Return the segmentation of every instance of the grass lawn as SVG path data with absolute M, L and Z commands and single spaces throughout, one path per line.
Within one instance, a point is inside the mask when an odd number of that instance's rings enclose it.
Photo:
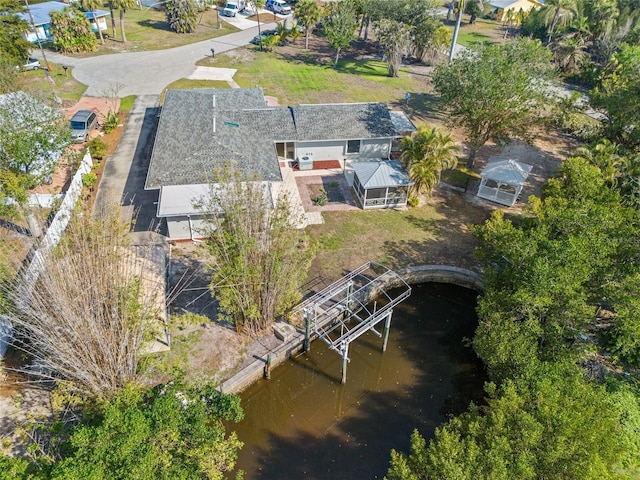
M 340 62 L 337 69 L 305 59 L 305 52 L 301 50 L 297 59 L 287 59 L 277 53 L 267 53 L 248 48 L 240 55 L 220 55 L 213 59 L 204 59 L 199 63 L 211 66 L 238 69 L 233 79 L 241 86 L 247 88 L 258 86 L 262 87 L 266 95 L 276 96 L 282 105 L 291 105 L 305 103 L 385 101 L 389 102 L 402 101 L 406 92 L 424 88 L 418 81 L 410 77 L 406 69 L 401 69 L 399 78 L 388 78 L 385 62 L 370 60 L 355 61 L 346 59 Z
M 166 49 L 185 45 L 217 37 L 238 31 L 238 29 L 223 21 L 219 21 L 215 10 L 209 9 L 199 14 L 199 21 L 196 32 L 188 34 L 178 34 L 170 29 L 163 12 L 144 7 L 140 9 L 136 8 L 128 10 L 124 16 L 124 28 L 128 43 L 122 44 L 118 13 L 116 9 L 115 13 L 116 19 L 116 35 L 113 37 L 110 20 L 108 19 L 109 29 L 105 32 L 110 36 L 105 41 L 105 45 L 98 44 L 98 51 L 71 55 L 77 57 L 86 57 L 125 51 L 141 51 Z M 108 11 L 108 5 L 103 8 Z
M 452 264 L 462 267 L 469 267 L 475 264 L 472 255 L 476 243 L 469 231 L 468 225 L 481 223 L 487 218 L 488 212 L 469 204 L 459 195 L 435 195 L 426 205 L 406 210 L 391 210 L 323 212 L 325 224 L 307 226 L 307 232 L 316 242 L 318 249 L 310 274 L 311 279 L 318 275 L 332 282 L 345 273 L 368 261 L 375 261 L 391 268 L 402 268 L 407 266 L 436 263 Z
M 465 16 L 461 25 L 458 35 L 457 43 L 466 47 L 469 47 L 481 43 L 504 43 L 502 23 L 494 20 L 478 18 L 474 26 L 463 22 L 469 19 Z M 452 32 L 454 28 L 453 25 L 446 25 Z
M 192 80 L 183 78 L 176 81 L 168 85 L 163 91 L 161 95 L 161 102 L 165 101 L 164 100 L 164 95 L 166 90 L 173 89 L 185 89 L 208 88 L 214 88 L 218 89 L 231 88 L 227 81 L 203 80 Z
M 65 72 L 61 65 L 56 64 L 49 62 L 52 69 L 49 76 L 54 80 L 55 84 L 51 84 L 47 79 L 44 69 L 20 73 L 20 84 L 23 90 L 38 96 L 42 96 L 50 98 L 53 94 L 63 100 L 63 106 L 68 106 L 74 104 L 79 100 L 86 89 L 86 85 L 79 83 L 72 77 L 71 70 Z

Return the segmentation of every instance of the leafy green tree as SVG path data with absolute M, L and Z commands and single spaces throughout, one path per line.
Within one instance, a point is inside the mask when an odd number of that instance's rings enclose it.
M 499 386 L 488 384 L 485 388 L 487 393 L 486 406 L 479 407 L 472 405 L 469 411 L 436 430 L 435 438 L 428 446 L 416 431 L 412 437 L 410 456 L 392 451 L 391 467 L 387 476 L 387 480 L 448 479 L 534 480 L 542 478 L 588 480 L 620 478 L 620 464 L 626 458 L 625 445 L 632 438 L 627 431 L 623 439 L 619 432 L 624 421 L 622 409 L 612 405 L 604 389 L 585 377 L 576 366 L 543 365 L 534 375 L 506 381 Z
M 470 16 L 469 24 L 472 25 L 476 23 L 477 17 L 483 15 L 483 6 L 482 1 L 473 0 L 465 3 L 464 8 L 464 13 Z
M 409 45 L 410 37 L 410 27 L 395 21 L 389 20 L 383 20 L 376 23 L 374 27 L 376 31 L 378 41 L 382 49 L 384 58 L 387 64 L 388 72 L 389 77 L 399 77 L 399 69 L 403 55 Z
M 60 11 L 51 12 L 51 33 L 54 37 L 53 45 L 57 49 L 64 53 L 69 53 L 88 52 L 96 50 L 97 46 L 97 40 L 95 35 L 91 29 L 91 25 L 85 14 L 77 6 L 71 5 Z
M 582 158 L 586 160 L 593 165 L 599 168 L 605 180 L 612 188 L 616 186 L 617 177 L 619 176 L 621 163 L 623 158 L 619 151 L 619 145 L 611 142 L 607 139 L 603 139 L 589 147 L 578 147 L 575 152 L 575 156 Z
M 122 40 L 125 44 L 127 42 L 126 35 L 124 27 L 124 16 L 127 10 L 133 8 L 135 5 L 136 0 L 112 0 L 111 5 L 115 8 L 119 10 L 119 20 Z
M 618 185 L 623 196 L 623 201 L 626 205 L 638 208 L 640 208 L 640 153 L 636 153 L 634 154 L 630 154 L 622 158 L 620 169 L 620 175 L 618 179 Z
M 336 51 L 334 65 L 337 69 L 340 52 L 344 49 L 348 48 L 354 39 L 355 32 L 357 25 L 355 11 L 351 4 L 347 2 L 331 2 L 330 5 L 334 5 L 331 14 L 326 17 L 323 28 L 330 46 Z
M 0 104 L 0 136 L 2 143 L 0 150 L 0 213 L 8 214 L 12 207 L 3 200 L 10 197 L 20 205 L 26 205 L 29 190 L 42 182 L 53 173 L 57 161 L 70 143 L 70 131 L 67 120 L 56 110 L 49 107 L 38 99 L 23 92 L 14 92 L 7 95 Z
M 602 109 L 607 118 L 604 127 L 604 133 L 612 141 L 623 145 L 629 148 L 635 148 L 640 146 L 640 112 L 632 99 L 640 98 L 640 46 L 624 46 L 620 51 L 612 56 L 609 66 L 602 72 L 598 84 L 589 94 L 590 101 L 595 108 Z
M 306 277 L 311 258 L 304 232 L 294 227 L 302 220 L 293 215 L 287 195 L 283 192 L 277 195 L 272 204 L 271 192 L 265 184 L 241 172 L 235 164 L 228 164 L 216 172 L 209 201 L 202 207 L 204 212 L 220 212 L 215 216 L 209 216 L 206 246 L 212 257 L 213 272 L 210 287 L 219 303 L 220 311 L 231 320 L 239 332 L 254 334 L 264 330 L 299 301 L 300 294 L 298 289 Z
M 442 170 L 456 167 L 457 161 L 457 155 L 460 150 L 449 133 L 444 133 L 435 127 L 424 127 L 401 139 L 401 159 L 413 184 L 410 191 L 410 195 L 415 202 L 422 193 L 429 194 L 440 179 Z
M 449 29 L 441 25 L 440 20 L 430 15 L 423 15 L 415 19 L 411 27 L 411 38 L 412 52 L 415 57 L 423 61 L 435 61 L 439 56 L 451 43 L 452 34 Z
M 185 385 L 178 380 L 167 385 L 161 385 L 146 393 L 128 388 L 113 400 L 108 402 L 94 418 L 90 418 L 73 431 L 68 441 L 62 448 L 63 459 L 52 466 L 49 479 L 121 479 L 194 478 L 222 480 L 227 472 L 233 471 L 238 451 L 242 444 L 234 433 L 226 434 L 224 422 L 241 420 L 243 416 L 238 396 L 219 394 L 209 383 L 199 387 Z
M 609 188 L 601 170 L 582 158 L 574 157 L 564 162 L 558 176 L 547 183 L 543 200 L 530 198 L 530 216 L 516 225 L 497 212 L 483 226 L 473 228 L 482 245 L 477 255 L 485 267 L 486 293 L 479 301 L 478 312 L 481 320 L 473 342 L 476 351 L 486 364 L 492 377 L 499 380 L 522 374 L 544 359 L 574 358 L 584 352 L 585 344 L 580 339 L 588 332 L 596 330 L 630 361 L 637 359 L 637 342 L 626 340 L 639 322 L 627 292 L 638 274 L 637 260 L 640 256 L 640 248 L 634 240 L 640 233 L 640 219 L 636 210 L 625 206 L 618 192 Z M 603 311 L 609 312 L 606 323 L 597 313 Z
M 19 85 L 18 81 L 19 77 L 19 72 L 14 61 L 0 55 L 0 95 L 19 90 Z
M 93 18 L 97 29 L 101 44 L 104 45 L 104 39 L 95 11 L 98 9 L 102 8 L 103 4 L 103 0 L 81 0 L 80 4 L 84 10 L 91 12 Z
M 473 165 L 477 151 L 491 138 L 499 142 L 512 138 L 531 139 L 533 125 L 537 124 L 543 112 L 545 100 L 541 83 L 551 74 L 550 52 L 537 41 L 520 39 L 502 46 L 492 45 L 479 46 L 477 50 L 466 50 L 449 65 L 441 64 L 436 66 L 433 76 L 434 90 L 439 94 L 442 106 L 447 111 L 450 124 L 461 127 L 466 131 L 469 147 L 469 166 Z
M 29 24 L 18 14 L 25 11 L 25 7 L 21 3 L 10 0 L 0 0 L 0 38 L 2 38 L 2 42 L 0 42 L 0 58 L 3 58 L 14 67 L 21 64 L 27 57 L 32 46 L 23 36 L 24 32 L 29 30 Z
M 170 0 L 165 5 L 165 15 L 170 26 L 176 33 L 191 33 L 195 31 L 197 26 L 198 12 L 198 8 L 195 0 Z
M 314 26 L 317 24 L 321 17 L 322 12 L 318 4 L 313 0 L 301 0 L 296 6 L 295 16 L 297 23 L 303 26 L 305 30 L 304 34 L 305 36 L 305 49 L 308 49 L 309 36 Z

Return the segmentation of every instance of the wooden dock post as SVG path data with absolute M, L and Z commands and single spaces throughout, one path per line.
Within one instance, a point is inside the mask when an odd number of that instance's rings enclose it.
M 309 312 L 307 308 L 305 308 L 303 313 L 304 319 L 305 329 L 304 348 L 304 352 L 308 352 L 310 349 L 311 322 Z
M 394 310 L 390 310 L 387 315 L 385 321 L 384 329 L 383 334 L 383 340 L 382 351 L 385 352 L 386 350 L 389 333 L 392 314 Z
M 267 358 L 264 371 L 264 378 L 266 379 L 270 379 L 271 377 L 272 357 L 270 352 L 268 355 L 267 353 Z

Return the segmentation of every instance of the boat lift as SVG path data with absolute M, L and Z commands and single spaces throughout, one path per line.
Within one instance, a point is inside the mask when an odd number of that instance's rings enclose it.
M 347 364 L 350 360 L 348 356 L 349 344 L 369 330 L 383 339 L 382 351 L 386 350 L 390 325 L 394 307 L 411 295 L 411 288 L 399 275 L 378 263 L 368 262 L 338 280 L 300 304 L 293 312 L 302 316 L 305 328 L 304 350 L 309 351 L 311 338 L 314 334 L 328 344 L 329 348 L 342 356 L 342 372 L 341 383 L 345 384 Z M 376 326 L 384 321 L 383 333 L 376 330 Z M 393 290 L 393 296 L 389 293 Z

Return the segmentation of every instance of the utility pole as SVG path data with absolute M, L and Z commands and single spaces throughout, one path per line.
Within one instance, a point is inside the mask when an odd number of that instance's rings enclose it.
M 48 72 L 52 71 L 48 61 L 43 48 L 42 43 L 39 36 L 29 5 L 28 0 L 24 0 L 31 23 L 31 25 L 36 35 L 37 43 L 44 61 L 45 63 L 45 67 Z
M 451 46 L 449 55 L 449 59 L 448 63 L 451 64 L 453 57 L 456 43 L 461 22 L 462 13 L 464 8 L 464 0 L 457 0 L 458 8 L 457 16 Z

